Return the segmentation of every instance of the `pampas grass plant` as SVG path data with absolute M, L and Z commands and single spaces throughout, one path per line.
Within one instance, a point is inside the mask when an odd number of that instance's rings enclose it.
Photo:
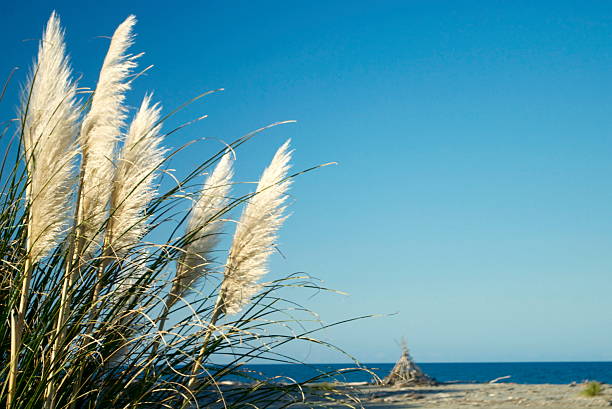
M 160 105 L 148 94 L 130 122 L 125 100 L 138 55 L 127 53 L 133 41 L 134 16 L 130 16 L 115 30 L 94 91 L 78 100 L 78 88 L 72 77 L 59 19 L 54 12 L 48 22 L 40 44 L 37 60 L 24 88 L 16 136 L 21 140 L 17 147 L 9 141 L 0 170 L 1 193 L 0 208 L 0 356 L 4 364 L 0 370 L 0 403 L 9 408 L 22 408 L 251 407 L 286 406 L 299 402 L 321 403 L 336 395 L 296 382 L 253 381 L 240 367 L 255 358 L 276 362 L 298 362 L 275 349 L 289 342 L 325 343 L 314 339 L 312 333 L 327 326 L 308 327 L 304 320 L 318 322 L 315 315 L 279 295 L 287 287 L 317 287 L 308 277 L 296 275 L 266 283 L 267 261 L 274 249 L 279 229 L 286 218 L 287 191 L 295 174 L 289 174 L 291 155 L 288 141 L 280 147 L 261 177 L 254 192 L 240 196 L 232 195 L 234 161 L 242 145 L 275 123 L 250 133 L 221 148 L 185 177 L 163 191 L 159 187 L 165 161 L 181 149 L 171 152 L 164 148 Z M 150 243 L 148 234 L 172 222 L 187 204 L 190 209 L 177 227 L 165 243 Z M 223 251 L 221 235 L 235 228 L 228 251 Z M 209 175 L 200 189 L 196 183 L 203 172 Z M 242 215 L 236 222 L 231 218 L 242 207 Z M 227 379 L 242 379 L 246 382 L 223 383 Z

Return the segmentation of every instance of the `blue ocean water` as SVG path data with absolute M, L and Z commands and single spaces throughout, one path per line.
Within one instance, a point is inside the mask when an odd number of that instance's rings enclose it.
M 513 362 L 509 363 L 418 363 L 423 371 L 440 382 L 455 382 L 472 383 L 487 382 L 498 377 L 511 376 L 502 382 L 509 382 L 527 384 L 566 384 L 588 380 L 595 380 L 605 383 L 612 383 L 612 362 Z M 246 370 L 250 376 L 257 378 L 264 378 L 277 377 L 281 382 L 286 380 L 305 381 L 320 377 L 323 373 L 333 370 L 354 367 L 349 364 L 320 364 L 302 365 L 280 364 L 250 364 Z M 357 371 L 344 373 L 335 379 L 345 382 L 353 382 L 372 381 L 373 376 L 367 372 Z M 362 365 L 383 379 L 393 367 L 394 363 L 371 363 Z M 327 381 L 330 379 L 323 377 L 319 381 Z

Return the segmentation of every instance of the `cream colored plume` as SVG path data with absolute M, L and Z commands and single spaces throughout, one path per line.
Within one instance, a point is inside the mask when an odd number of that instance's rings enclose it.
M 251 199 L 245 208 L 237 226 L 230 251 L 218 302 L 221 311 L 227 314 L 234 314 L 239 312 L 242 308 L 261 287 L 257 282 L 267 271 L 267 259 L 272 252 L 277 236 L 278 230 L 286 218 L 285 211 L 286 193 L 292 181 L 287 178 L 291 153 L 288 141 L 279 148 L 269 166 L 263 173 L 257 187 L 256 193 Z
M 163 161 L 165 150 L 159 146 L 162 140 L 160 133 L 161 126 L 158 122 L 160 117 L 160 109 L 157 103 L 151 106 L 150 96 L 145 96 L 140 108 L 130 126 L 117 164 L 111 202 L 111 217 L 108 228 L 107 244 L 110 246 L 111 254 L 121 257 L 144 236 L 147 230 L 145 210 L 155 193 L 154 183 L 156 175 L 156 171 Z
M 80 235 L 87 247 L 87 252 L 95 251 L 100 241 L 102 227 L 108 216 L 108 206 L 113 184 L 115 147 L 126 117 L 126 110 L 123 104 L 125 98 L 124 94 L 130 87 L 127 79 L 136 65 L 134 56 L 125 53 L 132 43 L 133 37 L 131 31 L 136 21 L 135 16 L 130 16 L 118 27 L 112 37 L 110 45 L 102 67 L 97 85 L 91 101 L 91 107 L 82 125 L 80 139 L 83 152 L 82 177 L 79 215 Z
M 37 61 L 24 92 L 22 105 L 23 131 L 23 138 L 29 178 L 28 199 L 30 205 L 29 220 L 29 239 L 31 260 L 35 262 L 46 255 L 59 241 L 66 229 L 72 201 L 71 190 L 74 181 L 73 176 L 75 158 L 78 152 L 75 141 L 77 126 L 78 112 L 75 106 L 75 85 L 71 79 L 71 71 L 65 51 L 64 37 L 57 14 L 52 13 L 39 46 Z
M 184 246 L 184 254 L 179 263 L 167 305 L 171 307 L 191 287 L 209 271 L 210 264 L 214 261 L 213 254 L 218 243 L 223 226 L 223 222 L 220 218 L 229 202 L 229 194 L 231 186 L 231 179 L 233 175 L 231 153 L 227 152 L 221 159 L 212 173 L 207 179 L 198 199 L 193 206 L 186 231 L 186 239 L 189 243 Z

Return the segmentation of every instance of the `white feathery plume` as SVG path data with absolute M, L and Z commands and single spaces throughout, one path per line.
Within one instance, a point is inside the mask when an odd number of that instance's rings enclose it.
M 74 164 L 78 149 L 75 142 L 78 114 L 75 104 L 76 85 L 72 82 L 68 58 L 65 53 L 64 37 L 58 16 L 53 12 L 50 17 L 38 49 L 38 60 L 29 78 L 27 87 L 24 91 L 22 104 L 23 130 L 23 139 L 29 177 L 28 200 L 30 204 L 29 221 L 29 237 L 31 262 L 35 262 L 46 255 L 59 241 L 59 237 L 66 229 L 71 206 L 71 191 L 74 181 Z
M 70 78 L 71 72 L 65 52 L 64 36 L 57 16 L 53 11 L 47 24 L 38 52 L 38 60 L 29 78 L 28 85 L 23 95 L 22 112 L 23 141 L 28 175 L 27 197 L 30 208 L 28 215 L 28 244 L 29 256 L 24 264 L 25 275 L 21 284 L 21 293 L 18 307 L 11 315 L 11 344 L 7 403 L 7 407 L 11 408 L 16 392 L 19 353 L 23 330 L 33 264 L 46 255 L 59 241 L 59 237 L 65 230 L 70 212 L 71 192 L 74 161 L 78 152 L 75 142 L 78 114 L 75 104 L 76 87 Z
M 85 241 L 88 254 L 95 250 L 100 241 L 101 227 L 108 217 L 108 205 L 112 189 L 113 180 L 115 147 L 126 117 L 126 109 L 123 104 L 125 98 L 124 94 L 130 87 L 127 79 L 136 65 L 135 61 L 137 57 L 125 53 L 133 41 L 132 28 L 136 21 L 135 16 L 129 16 L 115 31 L 102 67 L 97 85 L 91 101 L 91 107 L 83 122 L 79 139 L 83 150 L 83 162 L 79 216 L 81 239 Z
M 113 255 L 121 257 L 146 234 L 147 228 L 145 210 L 155 193 L 154 183 L 156 175 L 155 170 L 163 163 L 165 150 L 159 146 L 162 140 L 160 133 L 161 126 L 158 122 L 160 117 L 160 108 L 158 104 L 150 105 L 151 96 L 147 95 L 143 100 L 140 108 L 133 120 L 128 131 L 117 165 L 110 207 L 111 217 L 108 228 L 107 243 Z
M 220 215 L 228 205 L 230 199 L 229 194 L 231 186 L 231 179 L 233 175 L 231 152 L 227 152 L 221 159 L 212 173 L 207 179 L 198 199 L 193 206 L 186 230 L 186 236 L 189 242 L 184 248 L 184 255 L 179 262 L 167 305 L 170 307 L 181 297 L 200 279 L 209 271 L 209 265 L 214 261 L 213 253 L 219 241 L 223 225 Z
M 284 204 L 287 198 L 286 193 L 292 181 L 287 178 L 292 151 L 288 151 L 290 139 L 279 148 L 270 164 L 263 173 L 257 187 L 256 193 L 247 204 L 238 223 L 229 255 L 225 271 L 225 275 L 217 304 L 223 313 L 230 314 L 238 313 L 242 308 L 261 287 L 257 282 L 261 277 L 267 273 L 267 259 L 272 252 L 279 228 L 287 217 Z

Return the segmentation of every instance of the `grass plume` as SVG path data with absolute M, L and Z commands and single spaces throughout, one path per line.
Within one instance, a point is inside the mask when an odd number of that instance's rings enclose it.
M 79 138 L 83 153 L 81 168 L 82 175 L 78 214 L 79 235 L 88 254 L 95 251 L 100 244 L 101 227 L 107 219 L 109 202 L 114 180 L 114 159 L 116 144 L 126 117 L 126 110 L 123 104 L 126 92 L 130 88 L 128 77 L 136 66 L 135 60 L 137 56 L 127 54 L 127 50 L 133 43 L 132 29 L 136 21 L 135 16 L 129 16 L 115 31 L 101 69 L 98 82 L 91 101 L 91 107 L 83 121 Z
M 278 150 L 260 178 L 255 195 L 248 202 L 237 225 L 229 255 L 219 299 L 219 306 L 224 314 L 237 314 L 242 308 L 261 287 L 257 282 L 261 277 L 267 273 L 267 258 L 273 252 L 278 230 L 286 218 L 285 209 L 286 194 L 292 180 L 287 177 L 290 166 L 291 153 L 288 140 Z
M 211 174 L 207 179 L 199 195 L 192 208 L 186 231 L 186 238 L 187 242 L 184 249 L 184 254 L 180 260 L 167 305 L 170 307 L 204 276 L 214 260 L 214 253 L 217 247 L 224 223 L 220 217 L 225 211 L 230 201 L 229 194 L 231 186 L 231 179 L 233 175 L 231 153 L 227 152 L 221 159 Z
M 48 22 L 40 44 L 36 63 L 23 94 L 22 111 L 21 115 L 23 123 L 23 141 L 29 177 L 28 200 L 30 207 L 28 226 L 30 231 L 30 255 L 32 262 L 37 262 L 59 243 L 58 237 L 65 232 L 71 211 L 70 195 L 73 182 L 74 161 L 78 152 L 75 140 L 78 114 L 75 102 L 76 85 L 71 79 L 71 71 L 66 54 L 62 31 L 58 16 L 53 12 Z
M 160 146 L 161 142 L 159 118 L 160 118 L 160 108 L 158 104 L 151 105 L 151 96 L 145 96 L 140 108 L 130 126 L 120 155 L 117 162 L 117 168 L 114 181 L 110 207 L 111 214 L 108 229 L 108 244 L 111 253 L 119 257 L 124 256 L 128 250 L 137 244 L 147 231 L 145 209 L 153 198 L 155 193 L 154 181 L 156 176 L 155 172 L 163 162 L 165 150 Z

